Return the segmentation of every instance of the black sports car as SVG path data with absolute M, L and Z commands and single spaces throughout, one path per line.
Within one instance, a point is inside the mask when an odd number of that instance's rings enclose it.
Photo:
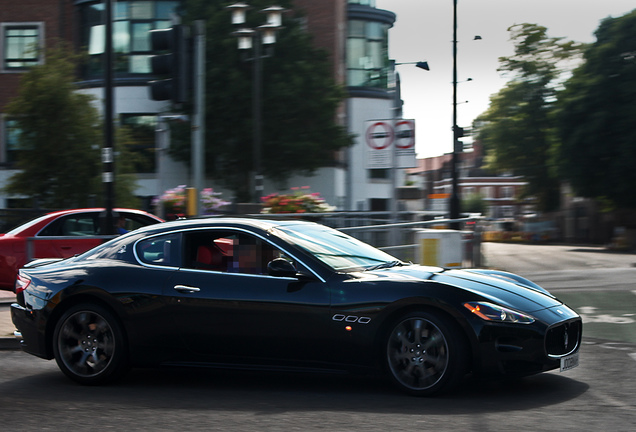
M 173 365 L 366 371 L 383 369 L 398 386 L 411 394 L 426 395 L 455 386 L 469 371 L 477 375 L 527 375 L 558 368 L 565 371 L 577 365 L 583 325 L 580 316 L 536 284 L 513 274 L 489 270 L 452 270 L 408 264 L 336 230 L 315 223 L 234 218 L 210 218 L 177 221 L 145 227 L 112 240 L 81 255 L 64 260 L 39 260 L 20 270 L 16 284 L 17 302 L 12 305 L 12 318 L 24 351 L 46 359 L 55 358 L 63 373 L 82 384 L 98 384 L 118 378 L 130 367 Z

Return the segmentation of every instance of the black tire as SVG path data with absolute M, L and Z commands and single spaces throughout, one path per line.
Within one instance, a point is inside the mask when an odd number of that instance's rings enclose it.
M 437 313 L 420 311 L 409 313 L 399 318 L 389 329 L 385 347 L 387 371 L 393 382 L 402 390 L 412 395 L 419 396 L 429 396 L 442 391 L 450 391 L 461 381 L 466 372 L 467 361 L 466 356 L 467 348 L 456 326 L 452 321 Z
M 119 322 L 110 311 L 99 305 L 89 303 L 77 305 L 66 311 L 57 322 L 54 333 L 53 345 L 54 355 L 58 366 L 65 375 L 77 382 L 86 385 L 96 385 L 111 382 L 122 376 L 128 370 L 128 358 L 124 335 Z

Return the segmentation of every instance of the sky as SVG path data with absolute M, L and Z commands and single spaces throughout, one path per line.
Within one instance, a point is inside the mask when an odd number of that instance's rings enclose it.
M 474 118 L 488 109 L 490 96 L 498 92 L 508 82 L 497 70 L 499 57 L 512 55 L 514 47 L 507 29 L 514 24 L 531 23 L 546 27 L 548 36 L 586 43 L 595 42 L 594 32 L 603 18 L 623 16 L 636 8 L 635 0 L 457 0 L 457 68 L 458 72 L 457 101 L 457 124 L 462 127 L 470 127 Z M 397 16 L 395 24 L 389 31 L 389 56 L 398 63 L 428 61 L 430 72 L 411 65 L 398 65 L 397 70 L 400 76 L 403 102 L 403 118 L 416 120 L 416 150 L 419 158 L 440 155 L 452 151 L 452 129 L 453 66 L 452 51 L 453 29 L 453 0 L 376 0 L 376 7 L 394 12 Z M 482 40 L 473 40 L 476 35 L 481 36 Z

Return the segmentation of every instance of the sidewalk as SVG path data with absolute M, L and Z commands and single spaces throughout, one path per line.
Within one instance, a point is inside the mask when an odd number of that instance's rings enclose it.
M 14 293 L 9 291 L 0 290 L 0 350 L 5 349 L 19 349 L 19 345 L 13 334 L 15 327 L 12 322 L 10 314 L 10 304 L 14 302 L 16 298 Z

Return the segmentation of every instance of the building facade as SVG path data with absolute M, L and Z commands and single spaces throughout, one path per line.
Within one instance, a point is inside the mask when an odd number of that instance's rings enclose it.
M 366 165 L 365 121 L 393 118 L 396 112 L 396 89 L 388 49 L 389 30 L 395 22 L 395 14 L 375 8 L 375 0 L 294 0 L 294 7 L 306 11 L 306 29 L 313 35 L 315 44 L 330 54 L 334 79 L 347 88 L 349 96 L 339 112 L 337 121 L 346 126 L 355 137 L 355 144 L 337 156 L 341 163 L 333 167 L 325 167 L 311 177 L 295 177 L 288 181 L 288 186 L 310 186 L 312 191 L 321 193 L 329 203 L 343 210 L 386 210 L 393 193 L 390 169 L 368 169 Z M 95 0 L 25 0 L 20 2 L 0 0 L 0 54 L 2 61 L 0 76 L 0 187 L 13 172 L 19 131 L 3 111 L 8 101 L 17 94 L 20 75 L 30 67 L 43 61 L 41 52 L 32 48 L 50 46 L 60 39 L 68 41 L 88 56 L 88 61 L 78 73 L 79 90 L 94 96 L 101 111 L 104 96 L 103 61 L 105 28 L 104 21 L 105 2 Z M 147 202 L 167 189 L 190 182 L 189 170 L 185 165 L 168 158 L 166 150 L 170 137 L 165 124 L 157 114 L 166 111 L 166 103 L 150 100 L 147 83 L 151 73 L 149 59 L 152 54 L 148 31 L 171 27 L 180 2 L 176 0 L 129 0 L 113 2 L 114 106 L 116 119 L 122 124 L 133 127 L 137 144 L 135 150 L 140 156 L 136 166 L 138 187 L 136 194 Z M 0 208 L 13 207 L 12 198 L 0 193 Z M 265 193 L 276 192 L 278 186 L 265 181 Z

